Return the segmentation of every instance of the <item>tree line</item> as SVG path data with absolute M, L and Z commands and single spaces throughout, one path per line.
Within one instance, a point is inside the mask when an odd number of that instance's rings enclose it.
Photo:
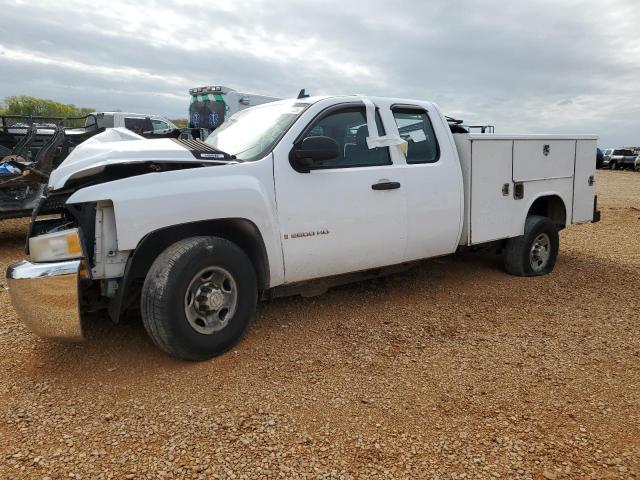
M 4 102 L 4 108 L 0 110 L 0 114 L 5 115 L 29 116 L 40 117 L 82 117 L 96 110 L 91 107 L 77 107 L 72 104 L 64 104 L 53 100 L 21 95 L 23 96 L 10 96 L 5 98 Z
M 21 95 L 19 96 L 10 96 L 5 98 L 3 103 L 4 107 L 0 104 L 0 115 L 32 116 L 35 117 L 60 117 L 64 118 L 75 117 L 83 117 L 97 110 L 92 107 L 78 107 L 73 104 L 65 104 L 53 100 L 34 97 L 30 96 Z M 186 127 L 187 123 L 187 119 L 170 119 L 174 124 L 180 128 Z

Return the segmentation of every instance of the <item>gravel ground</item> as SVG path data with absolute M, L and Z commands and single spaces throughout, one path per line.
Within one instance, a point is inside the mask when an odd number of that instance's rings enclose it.
M 34 337 L 22 326 L 11 306 L 4 281 L 1 288 L 0 370 L 0 478 L 95 478 L 239 478 L 520 478 L 527 479 L 640 478 L 640 338 L 638 328 L 640 297 L 640 175 L 629 172 L 598 172 L 597 183 L 603 218 L 601 223 L 570 227 L 561 234 L 561 253 L 554 274 L 539 278 L 514 278 L 503 273 L 498 257 L 468 254 L 430 261 L 408 272 L 384 279 L 337 288 L 320 297 L 283 299 L 260 305 L 257 318 L 244 341 L 226 355 L 198 365 L 174 360 L 155 350 L 137 321 L 114 325 L 99 316 L 92 321 L 87 342 L 77 345 L 60 345 Z M 8 221 L 0 223 L 0 268 L 20 256 L 26 221 Z

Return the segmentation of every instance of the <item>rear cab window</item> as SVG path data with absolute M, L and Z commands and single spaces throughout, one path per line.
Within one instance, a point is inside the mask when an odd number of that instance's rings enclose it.
M 392 106 L 391 110 L 401 138 L 406 141 L 408 145 L 406 160 L 408 164 L 434 163 L 438 161 L 440 156 L 440 151 L 433 127 L 426 111 L 420 107 L 406 106 Z

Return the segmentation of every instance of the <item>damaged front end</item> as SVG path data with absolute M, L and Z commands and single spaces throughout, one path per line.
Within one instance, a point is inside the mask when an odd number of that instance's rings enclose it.
M 41 191 L 33 209 L 25 249 L 29 259 L 9 266 L 7 277 L 12 301 L 20 316 L 30 329 L 40 336 L 63 340 L 77 341 L 83 338 L 83 320 L 89 312 L 106 309 L 115 321 L 122 311 L 135 302 L 135 297 L 123 297 L 120 288 L 132 250 L 119 250 L 114 205 L 108 198 L 87 202 L 75 202 L 71 196 L 93 186 L 137 176 L 151 175 L 180 170 L 236 163 L 234 158 L 201 142 L 170 139 L 147 140 L 129 132 L 113 132 L 113 129 L 95 137 L 77 148 L 51 175 L 47 191 Z M 114 188 L 132 188 L 119 186 L 114 182 Z
M 83 339 L 82 315 L 83 294 L 91 287 L 89 268 L 91 245 L 85 239 L 90 238 L 92 221 L 95 216 L 95 208 L 87 204 L 76 210 L 61 207 L 71 193 L 62 193 L 51 196 L 42 195 L 35 208 L 29 227 L 25 250 L 30 259 L 10 264 L 6 274 L 12 302 L 21 319 L 32 331 L 40 336 L 65 341 L 79 341 Z M 57 210 L 57 214 L 39 218 L 39 212 Z

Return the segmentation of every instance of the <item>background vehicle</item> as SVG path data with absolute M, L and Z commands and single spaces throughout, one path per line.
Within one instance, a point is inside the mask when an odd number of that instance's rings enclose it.
M 626 149 L 608 149 L 603 158 L 603 166 L 607 167 L 613 170 L 622 169 L 635 169 L 635 160 L 637 156 L 632 150 Z
M 604 155 L 602 150 L 599 148 L 597 148 L 596 159 L 596 169 L 599 169 L 603 167 L 603 159 Z
M 39 335 L 67 339 L 80 339 L 85 311 L 105 308 L 115 322 L 127 308 L 140 304 L 143 322 L 153 341 L 168 354 L 199 361 L 225 351 L 239 340 L 254 315 L 257 299 L 323 290 L 329 286 L 396 271 L 421 259 L 451 254 L 462 248 L 501 251 L 506 272 L 522 277 L 551 273 L 559 250 L 559 230 L 571 224 L 600 220 L 594 183 L 596 136 L 471 134 L 454 121 L 448 122 L 434 103 L 404 99 L 343 96 L 302 98 L 270 103 L 239 112 L 208 136 L 207 142 L 161 139 L 149 141 L 122 129 L 111 129 L 76 149 L 50 177 L 49 191 L 37 209 L 47 208 L 50 202 L 62 205 L 58 219 L 32 217 L 28 238 L 30 260 L 11 265 L 7 273 L 12 301 L 23 320 Z M 56 285 L 56 303 L 45 301 L 51 285 Z
M 125 128 L 149 138 L 160 137 L 170 134 L 179 130 L 179 128 L 166 118 L 158 115 L 143 114 L 120 112 L 95 112 L 92 114 L 96 117 L 99 128 Z
M 30 216 L 33 208 L 45 190 L 49 175 L 76 146 L 94 135 L 103 131 L 97 124 L 96 117 L 92 115 L 83 117 L 64 118 L 9 116 L 0 116 L 0 206 L 0 219 Z M 57 210 L 59 206 L 51 204 L 45 212 Z
M 87 116 L 74 118 L 64 118 L 5 116 L 0 117 L 2 127 L 0 131 L 0 219 L 29 216 L 45 188 L 49 175 L 77 145 L 107 128 L 125 128 L 147 138 L 180 137 L 189 137 L 188 133 L 182 131 L 163 116 L 120 112 L 95 112 Z
M 224 86 L 207 86 L 190 89 L 191 101 L 189 109 L 189 120 L 188 127 L 193 129 L 193 137 L 204 139 L 216 128 L 222 124 L 226 118 L 244 109 L 254 106 L 278 100 L 279 98 L 252 94 L 242 93 Z

